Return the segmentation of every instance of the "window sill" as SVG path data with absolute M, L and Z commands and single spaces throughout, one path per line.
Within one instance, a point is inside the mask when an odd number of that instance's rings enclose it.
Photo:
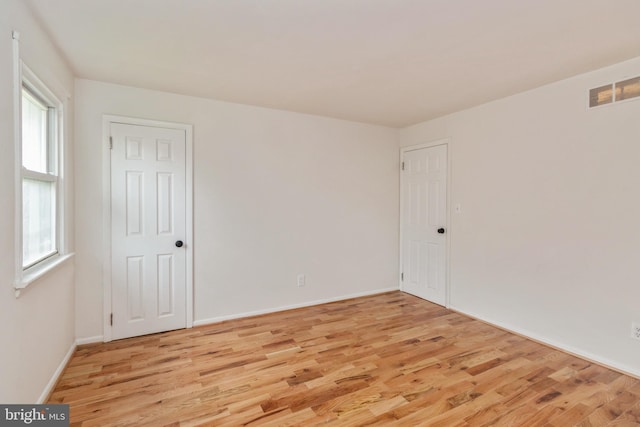
M 16 298 L 20 297 L 20 292 L 31 284 L 68 261 L 74 257 L 74 252 L 69 254 L 59 255 L 45 262 L 41 265 L 32 269 L 32 271 L 25 272 L 16 282 L 14 287 Z

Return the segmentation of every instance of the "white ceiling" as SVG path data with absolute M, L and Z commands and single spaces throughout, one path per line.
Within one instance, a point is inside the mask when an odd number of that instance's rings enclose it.
M 405 126 L 453 112 L 640 55 L 640 0 L 67 0 L 27 0 L 79 77 L 139 87 L 397 127 Z

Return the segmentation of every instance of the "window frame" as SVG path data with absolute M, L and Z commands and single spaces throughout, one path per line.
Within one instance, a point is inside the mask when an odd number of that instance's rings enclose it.
M 14 289 L 18 298 L 19 292 L 73 256 L 68 252 L 65 240 L 65 215 L 64 208 L 65 204 L 64 183 L 64 146 L 65 136 L 63 127 L 65 110 L 65 105 L 34 72 L 29 69 L 18 57 L 14 57 L 15 61 L 14 75 L 15 153 L 16 182 L 15 187 L 15 278 Z M 24 260 L 23 251 L 23 183 L 24 179 L 30 179 L 54 183 L 55 240 L 54 251 L 28 265 L 23 265 Z M 27 91 L 31 97 L 42 103 L 47 109 L 47 173 L 33 171 L 23 167 L 22 154 L 22 102 L 23 90 Z

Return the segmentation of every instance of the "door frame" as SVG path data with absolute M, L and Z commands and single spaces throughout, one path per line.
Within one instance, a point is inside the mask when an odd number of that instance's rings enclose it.
M 186 308 L 186 328 L 193 328 L 193 308 L 194 304 L 193 297 L 194 293 L 193 286 L 193 154 L 193 125 L 189 124 L 162 121 L 104 114 L 103 119 L 102 154 L 103 160 L 102 164 L 103 170 L 102 178 L 103 234 L 103 319 L 103 341 L 108 342 L 112 340 L 111 314 L 112 310 L 112 298 L 111 229 L 111 163 L 110 128 L 112 123 L 165 128 L 181 130 L 185 131 L 186 153 L 185 182 L 187 191 L 185 195 L 186 231 L 185 241 L 189 243 L 185 246 L 186 276 L 185 290 Z
M 443 145 L 447 146 L 447 170 L 446 211 L 445 215 L 446 221 L 445 227 L 447 231 L 445 235 L 445 278 L 444 282 L 445 290 L 445 308 L 450 308 L 450 271 L 452 220 L 451 216 L 452 172 L 451 138 L 443 138 L 426 143 L 402 147 L 400 149 L 400 166 L 404 162 L 405 153 L 408 152 Z M 403 192 L 404 182 L 404 176 L 402 167 L 400 167 L 400 178 L 399 183 L 400 200 L 399 241 L 399 266 L 398 279 L 399 289 L 404 292 L 403 280 L 402 279 L 404 255 L 403 253 L 404 235 L 403 231 L 404 227 L 404 196 Z

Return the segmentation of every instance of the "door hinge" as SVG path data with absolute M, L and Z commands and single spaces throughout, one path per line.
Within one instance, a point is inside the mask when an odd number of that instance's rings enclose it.
M 401 281 L 404 281 L 404 273 L 401 273 Z
M 111 313 L 110 316 L 110 325 L 113 326 L 113 313 Z
M 111 135 L 109 138 L 109 147 L 112 151 L 113 147 L 113 138 Z
M 401 167 L 402 170 L 405 170 L 405 162 L 402 162 Z

